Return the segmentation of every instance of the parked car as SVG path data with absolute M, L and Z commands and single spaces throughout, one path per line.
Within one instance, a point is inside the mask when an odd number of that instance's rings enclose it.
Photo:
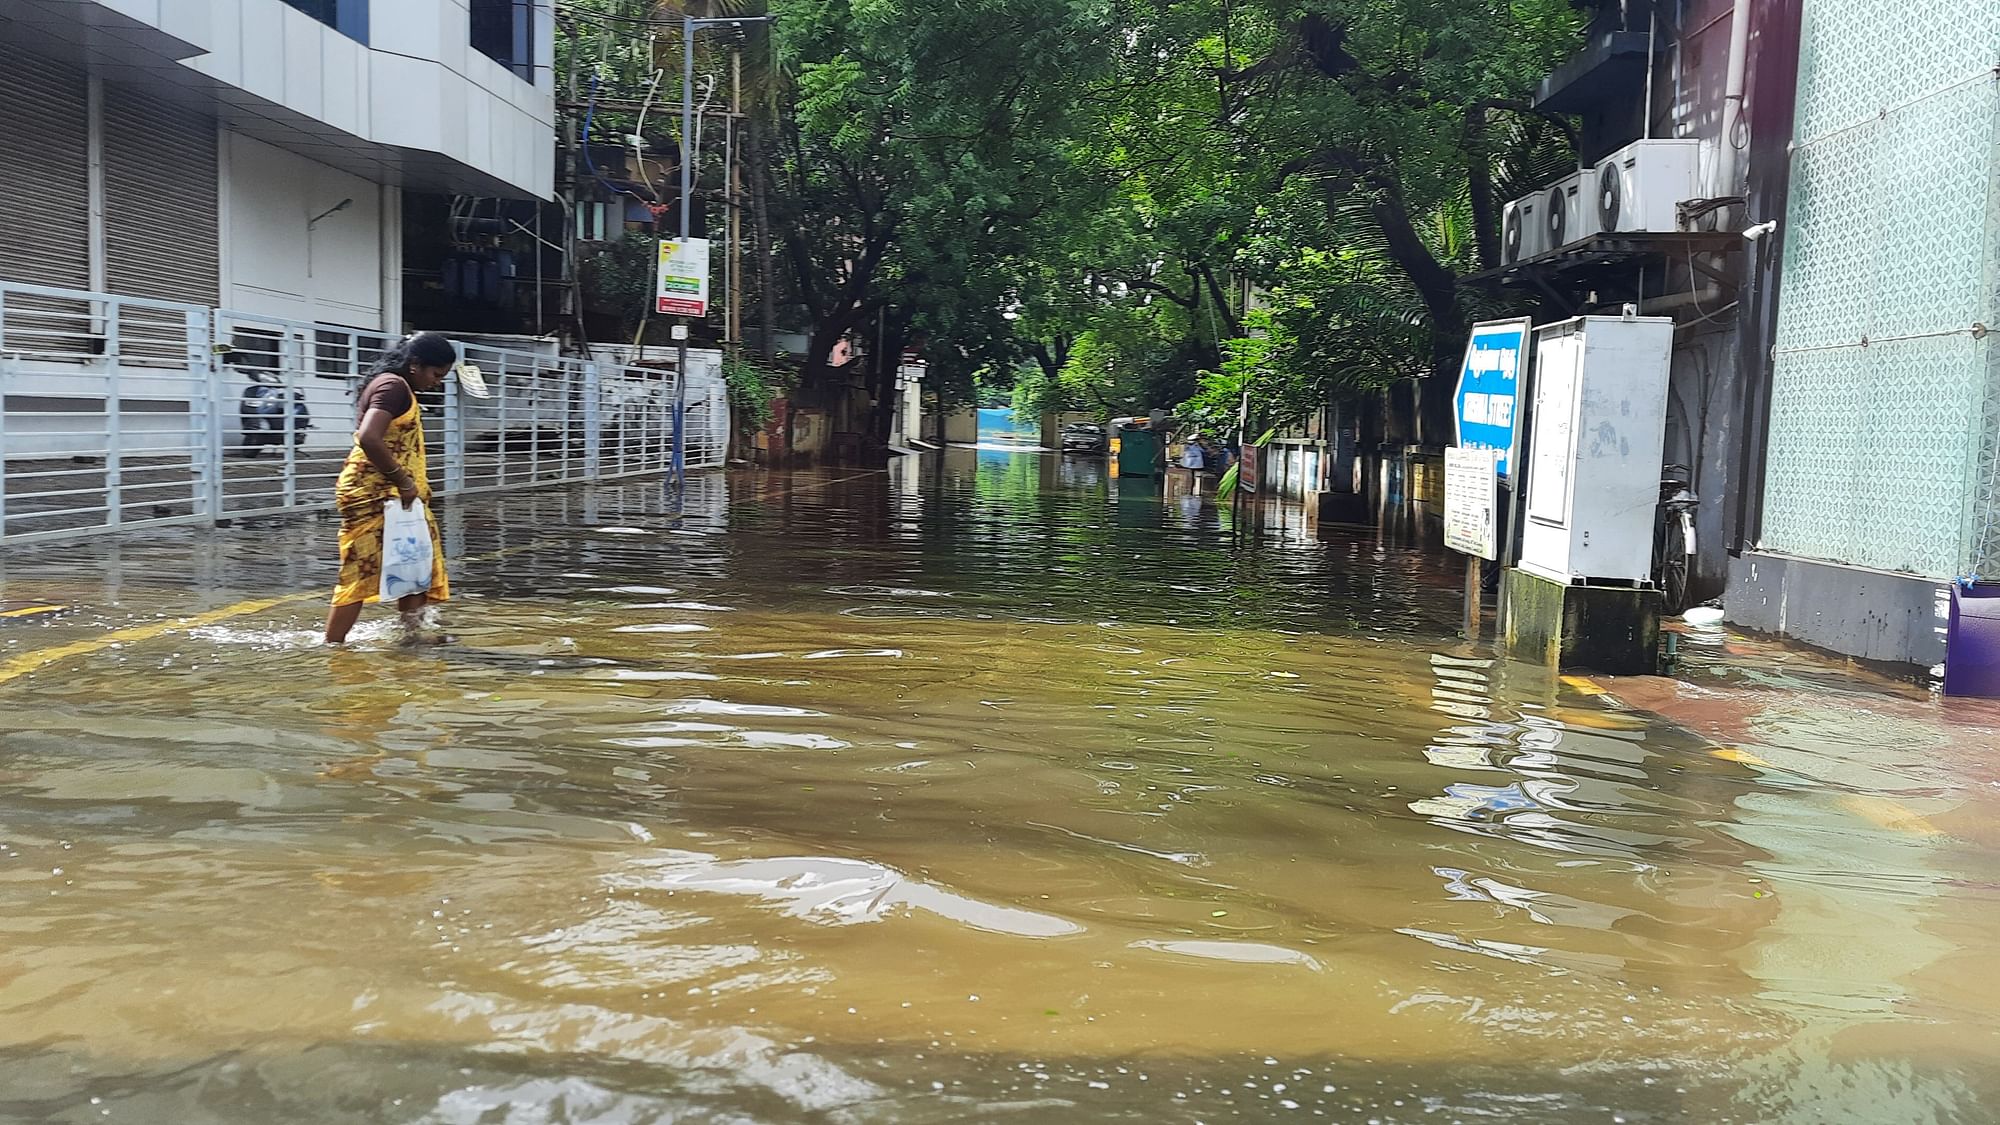
M 1092 423 L 1074 423 L 1064 426 L 1061 437 L 1061 452 L 1066 453 L 1101 455 L 1108 452 L 1108 439 L 1105 427 Z

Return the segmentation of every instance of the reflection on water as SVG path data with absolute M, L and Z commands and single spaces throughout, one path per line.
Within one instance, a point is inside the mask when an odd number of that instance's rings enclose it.
M 1033 416 L 1016 416 L 1011 408 L 980 408 L 977 412 L 977 443 L 980 448 L 995 448 L 1005 450 L 1037 449 L 1040 445 L 1041 436 L 1039 420 Z
M 309 644 L 318 595 L 181 631 L 163 621 L 326 585 L 326 523 L 181 533 L 5 556 L 3 594 L 78 607 L 0 630 L 0 957 L 0 1119 L 164 1122 L 897 1121 L 1079 1120 L 1972 1121 L 2000 1115 L 1997 887 L 1994 786 L 1955 784 L 1913 723 L 1853 710 L 1840 722 L 1777 692 L 1743 712 L 1727 746 L 1649 719 L 1453 641 L 1452 576 L 1435 559 L 1367 534 L 1311 542 L 1282 512 L 1187 505 L 1154 482 L 1107 479 L 1102 461 L 960 449 L 888 470 L 699 477 L 682 498 L 653 483 L 482 500 L 444 513 L 464 598 L 448 610 L 449 644 L 405 648 L 385 625 L 347 653 Z

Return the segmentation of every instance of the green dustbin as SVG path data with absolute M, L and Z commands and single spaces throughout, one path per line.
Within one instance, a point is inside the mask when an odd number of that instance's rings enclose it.
M 1147 429 L 1125 428 L 1120 431 L 1120 449 L 1118 461 L 1118 472 L 1121 477 L 1151 477 L 1159 475 L 1163 465 L 1162 446 L 1160 436 Z

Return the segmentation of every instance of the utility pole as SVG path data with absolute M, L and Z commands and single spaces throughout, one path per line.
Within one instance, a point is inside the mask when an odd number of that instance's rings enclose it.
M 700 28 L 721 25 L 741 27 L 747 24 L 772 22 L 773 17 L 699 18 L 684 14 L 682 19 L 683 77 L 681 107 L 679 239 L 684 246 L 691 236 L 691 210 L 694 165 L 696 157 L 694 92 L 695 34 Z M 689 338 L 691 327 L 684 315 L 675 328 L 677 394 L 673 409 L 676 449 L 674 460 L 677 482 L 682 474 L 681 448 L 689 374 Z M 740 64 L 738 60 L 735 73 L 737 89 L 732 98 L 732 110 L 740 108 Z M 726 195 L 733 191 L 734 167 L 725 170 Z M 735 296 L 733 287 L 728 292 L 733 306 Z M 725 328 L 725 335 L 733 335 L 733 328 Z M 735 247 L 731 237 L 731 253 Z
M 683 50 L 684 58 L 682 104 L 679 237 L 684 241 L 690 237 L 691 199 L 694 123 L 693 90 L 694 62 L 694 33 L 698 22 L 693 16 L 683 16 Z M 685 344 L 681 350 L 685 359 Z
M 563 132 L 565 156 L 566 190 L 563 238 L 563 311 L 570 314 L 577 347 L 585 359 L 589 359 L 589 347 L 584 324 L 584 304 L 579 273 L 576 266 L 580 234 L 577 223 L 579 156 L 576 114 L 572 111 L 563 114 Z M 578 97 L 578 65 L 577 32 L 565 23 L 565 32 L 571 36 L 566 85 L 568 97 L 573 104 Z
M 684 244 L 691 237 L 691 206 L 694 154 L 694 33 L 703 27 L 722 26 L 740 27 L 747 24 L 772 22 L 774 17 L 702 18 L 683 16 L 683 67 L 679 237 Z M 688 327 L 686 318 L 682 318 L 677 341 L 677 373 L 684 397 L 688 371 Z
M 694 35 L 697 21 L 691 16 L 684 16 L 682 29 L 684 65 L 683 71 L 680 173 L 679 237 L 684 247 L 690 236 L 692 175 L 694 157 L 694 109 L 693 105 Z M 678 441 L 678 422 L 685 403 L 688 380 L 688 344 L 691 328 L 683 315 L 675 333 L 677 348 L 676 376 L 678 387 L 676 411 L 676 437 Z
M 736 141 L 738 122 L 742 109 L 742 52 L 732 48 L 732 117 L 726 122 L 730 137 L 728 167 L 728 212 L 730 279 L 728 291 L 729 304 L 727 338 L 733 345 L 741 342 L 742 305 L 741 292 L 743 277 L 741 248 L 740 163 Z

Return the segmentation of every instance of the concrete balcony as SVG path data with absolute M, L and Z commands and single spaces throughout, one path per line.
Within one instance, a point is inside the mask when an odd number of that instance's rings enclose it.
M 13 0 L 0 18 L 0 39 L 87 69 L 96 77 L 133 86 L 211 113 L 231 130 L 377 182 L 419 190 L 492 196 L 549 198 L 553 193 L 555 115 L 552 83 L 545 66 L 532 83 L 470 47 L 468 11 L 460 0 L 373 0 L 363 25 L 369 38 L 397 45 L 395 52 L 378 50 L 278 0 Z M 544 5 L 534 15 L 538 58 L 552 54 L 552 18 Z

